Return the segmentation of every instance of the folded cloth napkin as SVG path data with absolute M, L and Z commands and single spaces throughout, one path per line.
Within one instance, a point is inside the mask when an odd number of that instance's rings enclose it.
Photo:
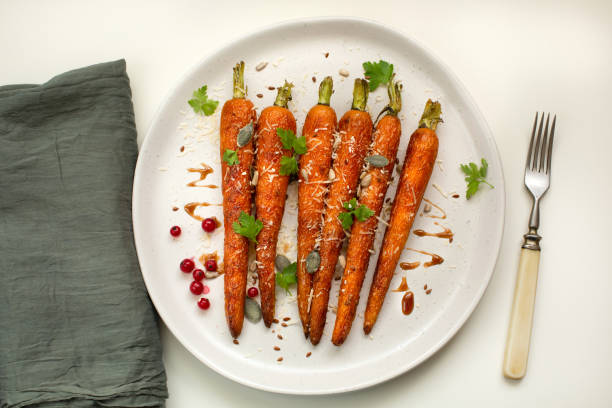
M 136 134 L 130 87 L 124 60 L 79 69 L 59 75 L 43 85 L 21 85 L 0 87 L 0 407 L 161 407 L 168 396 L 156 316 L 139 272 L 132 235 L 131 210 L 132 178 L 137 155 Z

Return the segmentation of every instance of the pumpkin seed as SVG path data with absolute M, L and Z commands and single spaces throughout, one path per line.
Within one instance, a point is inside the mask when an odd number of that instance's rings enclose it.
M 361 187 L 366 188 L 370 185 L 372 180 L 372 176 L 371 174 L 367 174 L 361 181 Z
M 315 250 L 312 250 L 306 258 L 306 268 L 307 272 L 311 274 L 315 273 L 318 269 L 320 265 L 321 258 L 319 252 Z
M 343 68 L 339 70 L 339 74 L 344 77 L 348 77 L 349 76 L 349 72 L 345 69 Z
M 385 157 L 381 155 L 374 155 L 366 157 L 366 160 L 369 164 L 375 167 L 379 168 L 384 167 L 389 164 L 389 160 Z
M 275 265 L 279 273 L 280 272 L 281 272 L 292 263 L 290 261 L 286 256 L 282 255 L 277 255 L 275 259 Z
M 346 259 L 345 255 L 340 254 L 338 258 L 338 262 L 341 266 L 343 269 L 346 265 Z
M 247 297 L 245 300 L 245 306 L 244 308 L 245 316 L 250 322 L 254 323 L 258 323 L 262 318 L 262 314 L 261 309 L 259 305 L 256 301 L 252 299 Z
M 259 72 L 266 68 L 266 67 L 268 64 L 268 62 L 262 62 L 258 64 L 255 69 Z
M 237 136 L 237 143 L 239 147 L 243 147 L 244 146 L 249 142 L 252 137 L 253 133 L 253 122 L 250 122 L 250 123 L 246 125 L 241 129 L 240 130 Z

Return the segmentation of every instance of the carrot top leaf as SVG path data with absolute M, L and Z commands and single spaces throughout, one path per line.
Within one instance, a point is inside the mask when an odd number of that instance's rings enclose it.
M 256 220 L 253 216 L 243 211 L 239 214 L 238 222 L 233 222 L 232 227 L 236 233 L 248 238 L 251 242 L 257 243 L 256 237 L 263 228 L 263 224 L 261 220 Z
M 361 204 L 357 206 L 357 202 L 356 198 L 352 198 L 350 201 L 343 203 L 343 207 L 348 211 L 338 214 L 338 218 L 341 222 L 343 229 L 347 230 L 351 228 L 354 218 L 362 222 L 374 215 L 374 211 L 370 209 L 365 205 Z
M 393 64 L 389 64 L 388 62 L 381 60 L 378 62 L 363 62 L 364 74 L 369 82 L 369 88 L 371 92 L 378 88 L 379 85 L 384 84 L 388 84 L 393 76 Z
M 481 160 L 482 165 L 481 165 L 480 169 L 476 163 L 471 162 L 468 164 L 461 164 L 460 167 L 464 174 L 466 175 L 465 180 L 467 184 L 466 195 L 466 199 L 470 199 L 478 190 L 481 183 L 486 183 L 489 187 L 494 188 L 494 186 L 487 182 L 485 179 L 487 175 L 488 165 L 487 161 L 483 157 Z
M 282 156 L 280 163 L 280 170 L 279 172 L 281 176 L 287 176 L 299 173 L 298 172 L 298 165 L 295 156 Z
M 238 156 L 236 151 L 230 149 L 226 149 L 224 152 L 223 157 L 223 161 L 225 161 L 228 165 L 233 166 L 231 165 L 239 164 L 239 161 Z
M 291 295 L 291 292 L 289 290 L 289 285 L 297 283 L 297 279 L 296 275 L 297 269 L 297 263 L 293 262 L 282 270 L 276 274 L 276 282 L 279 286 L 285 290 L 287 294 Z
M 189 105 L 191 106 L 195 113 L 202 113 L 206 116 L 212 115 L 215 111 L 217 107 L 219 102 L 208 98 L 207 93 L 207 86 L 205 85 L 193 92 L 193 98 L 188 101 Z

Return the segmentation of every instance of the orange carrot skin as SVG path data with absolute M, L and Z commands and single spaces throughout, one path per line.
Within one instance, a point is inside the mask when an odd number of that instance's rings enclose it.
M 256 189 L 255 203 L 257 219 L 262 220 L 263 228 L 257 237 L 256 255 L 262 313 L 265 325 L 269 328 L 274 318 L 275 308 L 275 262 L 277 241 L 284 210 L 289 177 L 280 175 L 280 164 L 282 155 L 291 156 L 292 152 L 283 148 L 282 144 L 277 134 L 277 128 L 287 129 L 296 132 L 296 122 L 294 116 L 288 109 L 277 106 L 271 106 L 264 109 L 260 115 L 257 127 L 257 150 L 256 167 L 259 177 Z
M 370 154 L 377 154 L 386 157 L 390 163 L 386 166 L 381 168 L 370 166 L 366 176 L 372 177 L 369 186 L 362 189 L 359 199 L 359 204 L 365 205 L 376 213 L 363 222 L 355 220 L 352 228 L 347 251 L 347 261 L 342 279 L 338 302 L 335 325 L 332 337 L 332 343 L 338 346 L 345 341 L 350 331 L 355 316 L 361 289 L 368 267 L 371 253 L 369 251 L 373 246 L 378 219 L 376 217 L 380 215 L 389 183 L 393 173 L 401 132 L 401 122 L 396 116 L 386 115 L 378 122 L 374 135 L 374 140 Z
M 438 150 L 438 137 L 434 131 L 426 128 L 419 128 L 411 136 L 407 150 L 406 157 L 392 209 L 389 225 L 386 231 L 380 251 L 375 273 L 370 290 L 364 318 L 364 331 L 367 335 L 372 330 L 382 306 L 399 259 L 406 242 L 426 188 L 432 173 Z
M 221 115 L 220 134 L 220 149 L 222 168 L 222 181 L 224 224 L 224 277 L 225 309 L 228 326 L 233 337 L 239 337 L 243 326 L 245 294 L 247 281 L 248 253 L 249 246 L 248 239 L 234 232 L 232 226 L 242 212 L 251 213 L 251 201 L 250 169 L 254 156 L 252 139 L 247 145 L 238 148 L 237 137 L 239 130 L 251 122 L 255 123 L 256 115 L 251 101 L 244 99 L 231 99 L 224 104 Z M 226 148 L 237 151 L 239 163 L 231 166 L 222 160 Z
M 337 129 L 337 118 L 334 109 L 326 105 L 317 104 L 308 113 L 304 123 L 302 134 L 306 138 L 307 151 L 300 159 L 300 169 L 298 191 L 298 238 L 297 273 L 298 309 L 304 333 L 307 337 L 310 317 L 309 312 L 309 299 L 312 286 L 313 274 L 307 272 L 305 259 L 315 247 L 317 239 L 320 236 L 325 195 L 328 189 L 328 184 L 326 183 L 331 165 L 334 137 L 334 133 Z M 303 176 L 305 171 L 307 179 Z
M 336 177 L 330 187 L 327 200 L 320 249 L 321 265 L 315 275 L 313 285 L 313 296 L 310 313 L 310 338 L 313 345 L 319 344 L 325 324 L 328 305 L 330 288 L 339 254 L 345 234 L 338 216 L 343 210 L 343 203 L 350 200 L 354 196 L 365 156 L 372 139 L 372 122 L 370 116 L 366 111 L 351 110 L 344 114 L 339 123 L 339 129 L 341 137 L 341 143 L 337 151 L 337 156 L 334 160 L 333 167 Z

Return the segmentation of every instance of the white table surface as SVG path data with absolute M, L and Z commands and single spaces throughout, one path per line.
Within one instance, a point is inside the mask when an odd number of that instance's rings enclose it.
M 159 104 L 183 72 L 221 44 L 258 27 L 293 18 L 324 15 L 350 15 L 371 18 L 397 28 L 429 48 L 451 67 L 471 92 L 493 131 L 503 162 L 507 192 L 507 208 L 504 239 L 494 276 L 478 308 L 455 338 L 436 355 L 416 369 L 382 385 L 345 395 L 318 397 L 284 396 L 253 390 L 223 378 L 192 357 L 164 326 L 162 333 L 170 396 L 168 408 L 247 406 L 254 407 L 286 406 L 292 408 L 333 405 L 338 408 L 359 406 L 420 407 L 612 406 L 612 317 L 612 269 L 610 262 L 612 219 L 609 209 L 612 196 L 612 136 L 609 131 L 612 106 L 612 3 L 605 1 L 450 1 L 420 2 L 350 1 L 177 1 L 0 1 L 0 84 L 43 82 L 65 70 L 125 57 L 132 86 L 139 140 L 143 138 Z M 500 373 L 521 239 L 526 230 L 530 201 L 522 182 L 524 160 L 534 110 L 545 110 L 558 113 L 551 188 L 542 204 L 541 232 L 543 249 L 528 372 L 521 382 L 506 381 Z

